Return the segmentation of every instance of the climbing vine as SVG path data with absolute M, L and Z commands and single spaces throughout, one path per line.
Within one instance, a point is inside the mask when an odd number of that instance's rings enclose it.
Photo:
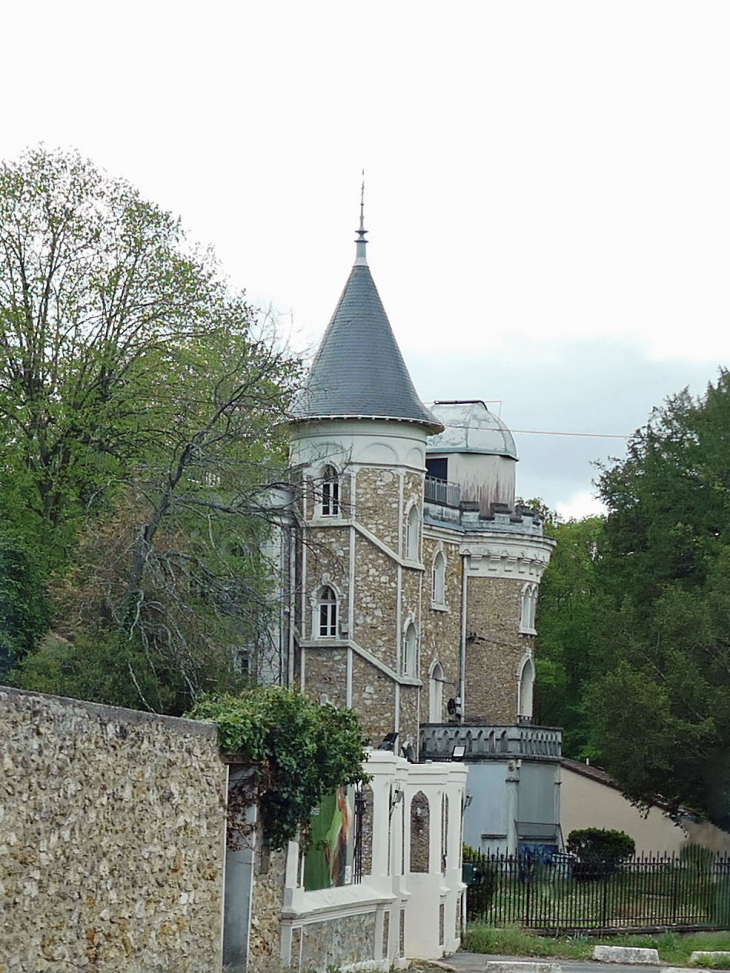
M 355 784 L 369 779 L 363 768 L 366 740 L 356 714 L 352 710 L 317 704 L 301 693 L 273 686 L 250 689 L 238 695 L 228 695 L 202 700 L 187 715 L 194 719 L 212 721 L 218 726 L 220 748 L 229 756 L 238 756 L 252 766 L 252 783 L 260 808 L 264 831 L 273 848 L 281 848 L 307 826 L 313 810 L 317 807 L 323 794 L 341 785 Z

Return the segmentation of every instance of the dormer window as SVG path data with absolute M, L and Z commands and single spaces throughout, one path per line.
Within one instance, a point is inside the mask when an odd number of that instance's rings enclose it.
M 321 495 L 322 495 L 321 510 L 322 516 L 340 516 L 340 497 L 339 480 L 337 472 L 333 466 L 329 465 L 324 468 Z
M 420 518 L 417 504 L 413 503 L 408 513 L 406 535 L 406 549 L 405 556 L 410 561 L 417 562 L 419 558 Z
M 321 589 L 318 605 L 319 610 L 318 631 L 319 638 L 333 638 L 337 637 L 337 611 L 338 607 L 335 593 L 331 587 L 327 586 Z
M 445 581 L 446 559 L 443 551 L 438 551 L 434 559 L 432 569 L 432 607 L 445 607 Z

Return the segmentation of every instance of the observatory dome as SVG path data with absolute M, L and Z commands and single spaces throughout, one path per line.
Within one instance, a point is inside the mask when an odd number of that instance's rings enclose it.
M 501 419 L 489 410 L 484 402 L 480 400 L 468 401 L 436 401 L 430 407 L 431 413 L 444 424 L 444 431 L 429 438 L 428 452 L 449 453 L 472 453 L 503 456 L 518 460 L 515 442 L 509 429 Z

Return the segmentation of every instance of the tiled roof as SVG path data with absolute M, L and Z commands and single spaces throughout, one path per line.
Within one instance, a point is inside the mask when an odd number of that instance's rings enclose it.
M 426 427 L 430 434 L 440 432 L 443 426 L 422 403 L 415 389 L 395 338 L 369 268 L 363 259 L 354 266 L 320 345 L 304 388 L 296 398 L 292 412 L 293 421 L 330 418 L 383 418 L 417 423 Z

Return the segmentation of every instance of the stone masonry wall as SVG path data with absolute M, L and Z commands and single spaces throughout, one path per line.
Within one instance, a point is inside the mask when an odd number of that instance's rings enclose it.
M 385 674 L 359 655 L 353 653 L 353 677 L 352 690 L 353 706 L 358 712 L 363 727 L 373 745 L 377 746 L 386 734 L 394 730 L 395 696 L 395 683 Z
M 358 534 L 355 545 L 356 583 L 355 587 L 354 640 L 387 665 L 394 669 L 396 665 L 397 642 L 396 633 L 397 564 L 366 539 Z
M 400 487 L 398 474 L 386 469 L 376 469 L 362 468 L 357 471 L 355 513 L 356 519 L 374 534 L 394 552 L 398 552 L 399 542 L 399 515 Z
M 517 720 L 517 680 L 519 667 L 526 650 L 532 646 L 533 637 L 519 633 L 522 579 L 505 579 L 490 577 L 469 577 L 467 592 L 467 633 L 475 633 L 478 640 L 466 645 L 466 675 L 465 714 L 467 719 L 482 718 L 493 723 L 514 724 Z
M 305 691 L 316 702 L 328 702 L 340 708 L 347 706 L 347 648 L 335 647 L 321 649 L 307 648 L 305 662 Z
M 278 973 L 281 969 L 281 938 L 282 910 L 286 872 L 287 850 L 269 851 L 263 846 L 260 831 L 257 835 L 257 852 L 255 860 L 254 877 L 251 905 L 251 921 L 247 973 Z
M 300 951 L 298 957 L 292 956 L 292 966 L 294 970 L 309 971 L 360 964 L 372 963 L 376 952 L 375 936 L 376 920 L 375 912 L 371 911 L 306 924 L 301 927 L 301 934 L 296 940 Z
M 447 720 L 446 705 L 448 698 L 457 695 L 457 687 L 460 677 L 461 609 L 462 587 L 462 559 L 458 552 L 458 544 L 443 543 L 442 548 L 446 558 L 445 587 L 445 609 L 432 608 L 432 566 L 438 542 L 433 537 L 425 536 L 423 559 L 426 570 L 424 579 L 422 616 L 423 622 L 423 632 L 421 642 L 421 672 L 424 685 L 424 699 L 421 716 L 423 721 L 429 721 L 427 690 L 430 666 L 437 661 L 443 666 L 445 678 L 455 685 L 445 684 L 443 688 L 443 711 L 438 722 Z
M 414 753 L 417 752 L 419 739 L 419 728 L 423 707 L 427 707 L 427 697 L 424 702 L 423 695 L 429 690 L 410 685 L 402 685 L 400 691 L 400 717 L 398 746 L 412 746 Z
M 220 970 L 226 787 L 227 771 L 219 756 L 216 729 L 210 725 L 4 688 L 0 689 L 0 742 L 3 762 L 0 783 L 0 908 L 5 926 L 0 935 L 0 972 L 5 973 L 84 973 L 148 973 L 159 968 L 167 973 L 206 973 Z

